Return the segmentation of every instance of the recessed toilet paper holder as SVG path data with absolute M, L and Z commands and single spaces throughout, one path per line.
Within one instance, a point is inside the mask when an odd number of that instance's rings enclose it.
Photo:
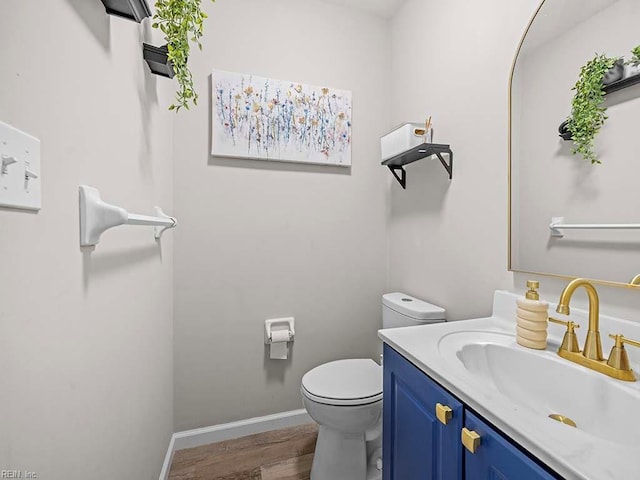
M 265 320 L 264 339 L 264 343 L 268 344 L 272 343 L 273 335 L 274 332 L 278 332 L 287 331 L 289 337 L 288 341 L 293 341 L 295 334 L 295 321 L 293 317 L 287 317 L 285 318 L 273 319 Z

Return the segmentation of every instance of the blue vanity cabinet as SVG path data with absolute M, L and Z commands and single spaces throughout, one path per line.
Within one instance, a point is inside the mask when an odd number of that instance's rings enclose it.
M 465 480 L 491 480 L 495 479 L 506 480 L 555 480 L 556 478 L 548 473 L 530 458 L 508 441 L 498 432 L 467 409 L 465 413 L 465 428 L 479 435 L 479 443 L 474 454 L 465 448 L 464 452 L 465 458 Z
M 555 480 L 563 478 L 548 472 L 498 431 L 493 428 L 424 373 L 392 348 L 384 344 L 383 449 L 383 480 Z M 448 414 L 443 418 L 443 407 L 448 407 Z M 463 440 L 467 442 L 463 448 Z
M 463 456 L 460 435 L 463 424 L 463 405 L 412 364 L 386 344 L 384 350 L 383 451 L 383 480 L 463 480 Z

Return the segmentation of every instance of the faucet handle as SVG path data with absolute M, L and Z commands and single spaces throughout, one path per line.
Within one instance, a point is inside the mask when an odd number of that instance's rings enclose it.
M 580 328 L 580 325 L 572 321 L 565 321 L 557 319 L 552 317 L 548 317 L 548 320 L 553 323 L 564 325 L 567 327 L 567 330 L 572 332 L 576 328 Z
M 626 344 L 637 347 L 640 347 L 640 342 L 626 338 L 622 334 L 615 335 L 611 334 L 608 336 L 616 341 L 610 353 L 607 363 L 610 366 L 616 369 L 626 371 L 631 371 L 627 353 L 624 344 Z
M 580 353 L 580 349 L 575 331 L 576 328 L 580 328 L 580 325 L 572 321 L 566 321 L 560 320 L 549 316 L 548 320 L 553 323 L 564 325 L 567 327 L 562 343 L 559 349 L 559 353 L 561 351 Z
M 616 342 L 616 346 L 618 347 L 622 347 L 624 343 L 625 344 L 632 345 L 630 346 L 640 347 L 640 342 L 627 338 L 620 334 L 615 335 L 613 334 L 609 334 L 609 337 L 615 340 Z

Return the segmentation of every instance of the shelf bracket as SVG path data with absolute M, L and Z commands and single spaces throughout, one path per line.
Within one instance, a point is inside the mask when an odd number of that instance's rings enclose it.
M 449 163 L 447 163 L 443 157 L 440 152 L 435 152 L 435 153 L 443 166 L 446 170 L 449 176 L 450 181 L 452 179 L 453 165 L 453 154 L 451 150 L 450 149 L 446 151 L 443 153 L 447 153 L 449 158 Z
M 451 181 L 453 174 L 453 153 L 449 144 L 437 144 L 423 143 L 412 148 L 395 156 L 382 161 L 382 166 L 387 166 L 404 190 L 406 187 L 406 173 L 404 166 L 422 159 L 437 156 L 443 166 L 447 172 Z M 443 155 L 443 154 L 448 154 L 448 162 Z M 398 174 L 398 169 L 402 173 Z
M 399 182 L 403 189 L 406 189 L 406 173 L 405 169 L 401 166 L 396 166 L 388 165 L 389 169 L 396 179 Z M 402 173 L 401 176 L 400 176 L 395 172 L 399 169 Z

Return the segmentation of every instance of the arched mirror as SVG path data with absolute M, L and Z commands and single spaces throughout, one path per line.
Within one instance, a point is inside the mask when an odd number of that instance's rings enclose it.
M 544 0 L 526 32 L 514 62 L 510 92 L 510 207 L 509 268 L 514 271 L 596 279 L 627 284 L 640 270 L 640 64 L 635 65 L 632 50 L 640 44 L 640 0 Z M 599 162 L 594 164 L 581 154 L 572 153 L 578 143 L 560 137 L 559 125 L 573 113 L 578 127 L 591 118 L 583 103 L 572 110 L 572 101 L 581 70 L 597 54 L 612 58 L 624 58 L 612 70 L 606 69 L 603 108 L 607 108 L 604 124 L 595 137 L 594 152 Z M 584 85 L 595 85 L 591 73 Z M 565 129 L 562 134 L 566 138 L 573 134 Z M 575 128 L 581 139 L 584 131 Z

